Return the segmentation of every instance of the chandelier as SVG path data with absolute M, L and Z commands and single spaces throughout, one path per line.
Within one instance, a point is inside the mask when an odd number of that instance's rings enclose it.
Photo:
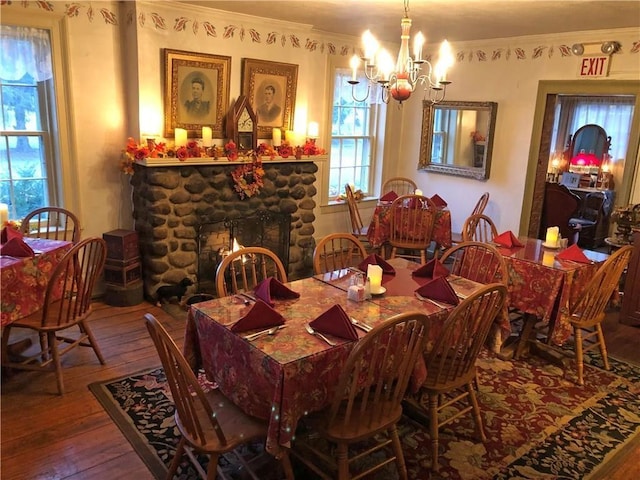
M 453 56 L 448 42 L 444 40 L 440 47 L 438 61 L 433 68 L 430 62 L 422 58 L 422 49 L 425 39 L 422 33 L 418 32 L 414 39 L 414 54 L 412 58 L 409 51 L 410 30 L 412 22 L 408 15 L 409 9 L 409 0 L 404 0 L 404 16 L 401 21 L 401 45 L 395 65 L 391 56 L 386 50 L 379 48 L 379 43 L 368 29 L 362 36 L 364 51 L 364 56 L 360 58 L 355 54 L 351 59 L 352 79 L 347 82 L 352 85 L 352 96 L 356 102 L 365 101 L 369 96 L 372 86 L 378 85 L 382 87 L 382 101 L 388 104 L 391 98 L 401 103 L 408 99 L 418 86 L 423 85 L 425 90 L 424 99 L 434 104 L 441 102 L 446 94 L 446 86 L 451 83 L 447 78 L 447 70 L 453 63 Z M 364 98 L 357 98 L 356 91 L 356 86 L 360 83 L 357 79 L 357 72 L 361 59 L 364 63 L 364 73 L 369 82 Z

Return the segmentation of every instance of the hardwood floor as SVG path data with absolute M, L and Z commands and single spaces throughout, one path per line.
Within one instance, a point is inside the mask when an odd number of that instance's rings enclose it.
M 76 349 L 63 360 L 66 394 L 63 398 L 57 395 L 55 375 L 36 372 L 19 372 L 9 378 L 2 377 L 0 477 L 4 480 L 25 479 L 129 479 L 144 480 L 154 478 L 86 386 L 91 382 L 113 378 L 156 366 L 160 363 L 142 319 L 144 313 L 151 312 L 161 320 L 177 343 L 181 346 L 184 336 L 184 322 L 175 319 L 159 308 L 146 302 L 133 307 L 111 307 L 97 301 L 91 323 L 107 364 L 102 367 L 90 349 Z M 610 355 L 640 364 L 639 329 L 617 323 L 617 316 L 610 314 L 604 325 Z M 616 459 L 615 465 L 607 465 L 606 472 L 601 472 L 595 477 L 619 480 L 640 477 L 640 442 L 635 443 Z

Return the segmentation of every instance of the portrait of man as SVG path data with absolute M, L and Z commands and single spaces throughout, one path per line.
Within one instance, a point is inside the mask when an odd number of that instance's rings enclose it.
M 209 114 L 210 108 L 210 101 L 204 100 L 205 82 L 201 77 L 196 76 L 191 79 L 191 99 L 186 100 L 184 104 L 186 110 L 189 115 L 200 118 L 204 117 Z
M 262 89 L 262 102 L 257 102 L 259 106 L 256 111 L 259 125 L 264 126 L 281 126 L 283 122 L 282 119 L 282 108 L 276 99 L 278 94 L 277 89 L 278 87 L 274 81 L 269 83 L 266 83 Z

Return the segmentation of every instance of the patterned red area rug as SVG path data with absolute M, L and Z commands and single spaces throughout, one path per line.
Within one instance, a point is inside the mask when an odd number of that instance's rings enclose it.
M 431 461 L 428 428 L 404 416 L 399 427 L 410 479 L 482 479 L 545 478 L 584 479 L 595 472 L 628 443 L 640 434 L 640 368 L 611 358 L 612 371 L 607 372 L 597 366 L 585 366 L 585 387 L 579 387 L 565 378 L 562 370 L 536 358 L 514 361 L 503 361 L 493 358 L 480 358 L 478 362 L 480 391 L 478 396 L 488 439 L 484 444 L 476 440 L 472 418 L 464 417 L 440 430 L 440 471 L 436 474 L 430 474 Z M 164 478 L 177 443 L 172 404 L 162 368 L 91 385 L 90 388 L 158 479 Z M 245 478 L 233 456 L 227 456 L 219 462 L 231 478 Z M 198 476 L 185 459 L 179 470 L 179 479 L 194 479 Z M 375 477 L 384 480 L 398 478 L 393 466 Z M 274 469 L 267 462 L 260 479 L 271 480 Z M 316 478 L 295 464 L 297 478 L 311 479 Z M 250 450 L 260 449 L 253 445 Z

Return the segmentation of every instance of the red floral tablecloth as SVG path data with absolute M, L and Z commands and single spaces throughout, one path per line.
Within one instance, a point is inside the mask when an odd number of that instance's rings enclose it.
M 388 241 L 390 237 L 391 207 L 391 203 L 378 204 L 373 212 L 372 219 L 367 232 L 367 237 L 369 242 L 374 248 L 378 248 Z M 444 208 L 436 210 L 436 214 L 432 239 L 441 247 L 447 248 L 452 245 L 451 232 L 451 214 L 448 209 Z
M 66 252 L 70 250 L 73 244 L 71 242 L 30 238 L 24 239 L 36 253 L 35 257 L 22 257 L 0 256 L 0 284 L 1 296 L 0 312 L 1 326 L 5 326 L 38 310 L 42 307 L 47 286 L 50 277 L 55 267 L 60 261 Z
M 341 369 L 355 343 L 337 339 L 338 346 L 332 347 L 305 331 L 305 325 L 336 304 L 340 304 L 349 315 L 373 326 L 398 313 L 413 310 L 423 311 L 433 317 L 429 334 L 430 339 L 439 332 L 448 311 L 414 297 L 412 292 L 407 296 L 389 297 L 373 302 L 355 302 L 347 300 L 346 292 L 313 277 L 293 282 L 288 286 L 301 294 L 299 299 L 277 301 L 275 308 L 284 316 L 286 326 L 273 336 L 268 335 L 250 342 L 229 330 L 229 326 L 252 307 L 244 305 L 244 300 L 232 296 L 191 305 L 186 329 L 184 351 L 193 368 L 202 367 L 207 374 L 231 400 L 249 414 L 269 420 L 269 428 L 266 449 L 277 456 L 283 447 L 288 447 L 299 420 L 307 413 L 320 410 L 328 405 L 339 377 Z M 364 332 L 358 330 L 358 335 L 363 336 Z M 344 270 L 346 276 L 353 274 Z
M 520 238 L 525 247 L 511 249 L 499 248 L 506 260 L 510 278 L 509 289 L 509 305 L 526 313 L 533 314 L 546 324 L 553 319 L 555 324 L 551 336 L 551 342 L 561 345 L 574 333 L 567 317 L 568 308 L 608 255 L 585 250 L 585 254 L 594 262 L 589 264 L 558 260 L 555 257 L 560 250 L 551 250 L 543 248 L 541 240 L 528 238 L 524 240 Z

